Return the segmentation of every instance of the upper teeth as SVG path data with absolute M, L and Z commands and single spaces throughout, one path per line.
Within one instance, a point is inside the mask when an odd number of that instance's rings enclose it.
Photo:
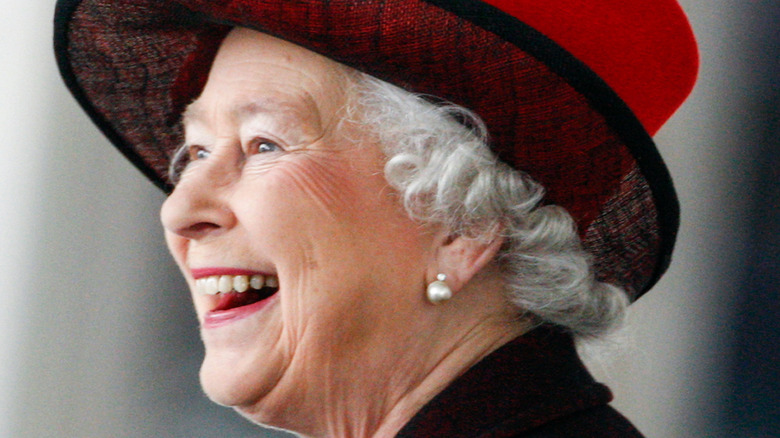
M 225 293 L 233 291 L 240 293 L 244 292 L 250 289 L 260 289 L 263 287 L 269 287 L 274 288 L 278 287 L 278 278 L 274 276 L 258 275 L 249 276 L 245 275 L 215 275 L 195 280 L 195 286 L 197 293 L 204 294 L 214 295 L 218 293 Z

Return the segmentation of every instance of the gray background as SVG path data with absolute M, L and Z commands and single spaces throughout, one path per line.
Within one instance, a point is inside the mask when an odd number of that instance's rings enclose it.
M 202 352 L 187 291 L 163 245 L 157 210 L 163 197 L 114 151 L 82 114 L 58 78 L 51 50 L 52 0 L 4 1 L 0 22 L 0 220 L 0 437 L 254 437 L 267 436 L 231 411 L 211 404 L 200 392 L 196 374 Z M 631 308 L 630 326 L 619 345 L 590 352 L 592 370 L 615 390 L 617 406 L 650 437 L 778 437 L 778 291 L 779 217 L 778 71 L 780 36 L 780 7 L 776 0 L 683 0 L 700 42 L 703 71 L 692 97 L 656 138 L 676 182 L 683 207 L 682 227 L 674 264 L 655 289 Z

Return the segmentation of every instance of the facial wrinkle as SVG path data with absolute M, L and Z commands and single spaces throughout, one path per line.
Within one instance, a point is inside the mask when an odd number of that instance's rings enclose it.
M 355 172 L 345 166 L 346 158 L 342 155 L 349 152 L 325 151 L 304 151 L 277 168 L 279 172 L 284 174 L 286 178 L 293 186 L 307 194 L 319 206 L 320 212 L 330 218 L 336 218 L 339 212 L 354 210 L 355 206 L 349 204 L 349 199 L 354 197 L 354 187 L 347 183 L 348 180 L 344 177 L 345 172 Z

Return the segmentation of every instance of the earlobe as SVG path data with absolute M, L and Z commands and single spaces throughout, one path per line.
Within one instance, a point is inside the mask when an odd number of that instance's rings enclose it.
M 484 268 L 493 261 L 503 245 L 504 239 L 501 233 L 501 228 L 497 226 L 487 235 L 480 238 L 472 238 L 460 235 L 443 234 L 439 240 L 439 247 L 437 248 L 435 266 L 432 266 L 429 273 L 430 281 L 434 280 L 439 273 L 445 273 L 447 277 L 446 282 L 448 287 L 454 292 L 459 291 L 469 282 Z

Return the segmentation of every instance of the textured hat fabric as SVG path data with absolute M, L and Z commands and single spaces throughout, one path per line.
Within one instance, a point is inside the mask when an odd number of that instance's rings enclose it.
M 659 0 L 590 2 L 582 0 L 519 1 L 365 0 L 296 1 L 246 0 L 59 0 L 56 13 L 55 46 L 61 73 L 74 95 L 102 131 L 143 173 L 166 191 L 172 188 L 166 178 L 170 156 L 181 142 L 180 112 L 199 94 L 221 39 L 234 25 L 252 28 L 287 40 L 412 91 L 435 96 L 472 109 L 486 121 L 493 149 L 505 161 L 535 178 L 547 187 L 547 202 L 566 207 L 576 219 L 585 248 L 594 256 L 598 279 L 624 287 L 633 300 L 655 284 L 668 265 L 678 225 L 678 206 L 669 175 L 647 132 L 655 132 L 690 92 L 697 66 L 695 43 L 684 15 L 674 0 Z

